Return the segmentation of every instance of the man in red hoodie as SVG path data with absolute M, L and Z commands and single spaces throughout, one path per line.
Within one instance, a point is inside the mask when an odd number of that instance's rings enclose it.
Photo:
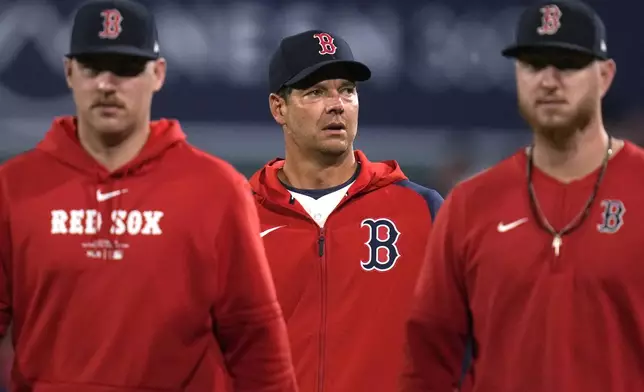
M 472 330 L 475 340 L 473 365 L 470 374 L 474 392 L 644 392 L 644 252 L 643 239 L 644 151 L 631 143 L 612 138 L 604 128 L 600 104 L 615 78 L 616 63 L 608 56 L 605 29 L 600 17 L 588 6 L 576 0 L 558 0 L 529 6 L 520 18 L 515 44 L 502 53 L 514 59 L 519 109 L 533 131 L 533 144 L 488 170 L 458 185 L 450 194 L 437 217 L 408 327 L 409 365 L 400 392 L 451 392 L 459 377 L 460 360 L 465 348 L 465 336 Z
M 370 68 L 354 60 L 350 47 L 340 36 L 316 29 L 283 39 L 271 60 L 269 74 L 271 113 L 284 132 L 286 158 L 273 160 L 251 178 L 251 183 L 259 210 L 262 233 L 282 309 L 286 317 L 300 391 L 308 392 L 396 392 L 396 383 L 402 367 L 404 320 L 422 260 L 434 216 L 443 200 L 438 193 L 410 182 L 395 161 L 373 163 L 353 147 L 358 121 L 358 95 L 356 83 L 370 79 Z
M 221 359 L 231 377 L 232 391 L 296 392 L 287 333 L 260 238 L 257 214 L 246 180 L 228 164 L 188 145 L 178 122 L 171 120 L 149 121 L 152 95 L 162 87 L 166 70 L 165 61 L 159 57 L 156 28 L 151 14 L 141 5 L 125 0 L 100 0 L 86 3 L 76 13 L 71 39 L 71 50 L 65 61 L 66 76 L 76 104 L 77 116 L 56 118 L 45 138 L 36 148 L 9 161 L 0 168 L 0 335 L 4 335 L 12 320 L 15 357 L 10 390 L 26 392 L 141 392 L 145 391 L 202 392 L 229 390 L 222 375 L 215 372 Z

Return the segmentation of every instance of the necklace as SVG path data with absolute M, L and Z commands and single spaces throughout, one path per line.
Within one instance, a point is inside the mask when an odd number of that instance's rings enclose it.
M 594 185 L 593 190 L 582 211 L 569 223 L 561 231 L 556 231 L 550 223 L 543 212 L 538 202 L 532 181 L 533 163 L 533 154 L 534 146 L 530 147 L 528 153 L 527 172 L 528 186 L 528 190 L 532 212 L 536 216 L 541 227 L 553 236 L 552 246 L 556 256 L 559 256 L 561 247 L 563 243 L 563 236 L 572 232 L 578 228 L 589 214 L 593 203 L 597 195 L 600 184 L 606 172 L 608 161 L 613 153 L 612 144 L 612 137 L 609 135 L 607 149 L 602 164 L 600 172 Z

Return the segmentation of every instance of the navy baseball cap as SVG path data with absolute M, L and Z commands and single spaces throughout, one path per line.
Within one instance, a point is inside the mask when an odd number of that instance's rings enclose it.
M 159 55 L 158 35 L 154 17 L 144 5 L 130 0 L 91 0 L 82 4 L 75 14 L 71 35 L 70 50 L 66 57 L 72 57 L 95 54 L 115 54 L 128 55 L 150 59 L 157 59 Z
M 333 76 L 357 82 L 369 80 L 371 76 L 371 70 L 364 64 L 355 60 L 349 44 L 339 36 L 331 33 L 319 30 L 310 30 L 302 33 L 286 37 L 282 39 L 278 48 L 271 58 L 269 69 L 269 88 L 271 93 L 275 93 L 284 87 L 293 86 L 320 72 L 331 71 Z
M 596 12 L 589 5 L 577 0 L 558 0 L 560 1 L 541 2 L 529 7 L 522 13 L 517 26 L 515 43 L 501 52 L 506 57 L 516 57 L 527 51 L 544 48 L 557 48 L 570 50 L 590 55 L 599 59 L 608 59 L 606 39 L 606 30 L 604 24 Z

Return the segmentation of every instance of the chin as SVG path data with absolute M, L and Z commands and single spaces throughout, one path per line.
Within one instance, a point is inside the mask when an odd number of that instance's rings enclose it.
M 536 127 L 541 128 L 547 128 L 558 129 L 569 128 L 574 126 L 573 122 L 568 119 L 560 117 L 554 117 L 556 118 L 537 119 L 535 123 Z
M 574 125 L 574 118 L 566 114 L 559 111 L 547 111 L 538 110 L 534 111 L 527 111 L 521 112 L 524 118 L 532 128 L 539 129 L 562 129 Z
M 593 114 L 589 111 L 584 112 L 582 111 L 573 113 L 569 112 L 561 112 L 537 113 L 533 118 L 533 125 L 537 127 L 557 129 L 565 129 L 570 128 L 577 130 L 585 128 L 591 120 Z
M 340 156 L 346 153 L 349 149 L 349 144 L 345 141 L 328 141 L 319 146 L 319 151 L 326 155 Z
M 125 132 L 129 128 L 127 123 L 121 119 L 117 118 L 100 118 L 92 122 L 92 126 L 97 132 L 105 134 L 117 134 Z

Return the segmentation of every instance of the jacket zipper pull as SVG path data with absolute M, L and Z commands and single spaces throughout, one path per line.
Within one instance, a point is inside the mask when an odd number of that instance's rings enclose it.
M 321 258 L 324 254 L 324 248 L 325 238 L 323 234 L 321 234 L 318 240 L 318 245 L 319 255 Z

